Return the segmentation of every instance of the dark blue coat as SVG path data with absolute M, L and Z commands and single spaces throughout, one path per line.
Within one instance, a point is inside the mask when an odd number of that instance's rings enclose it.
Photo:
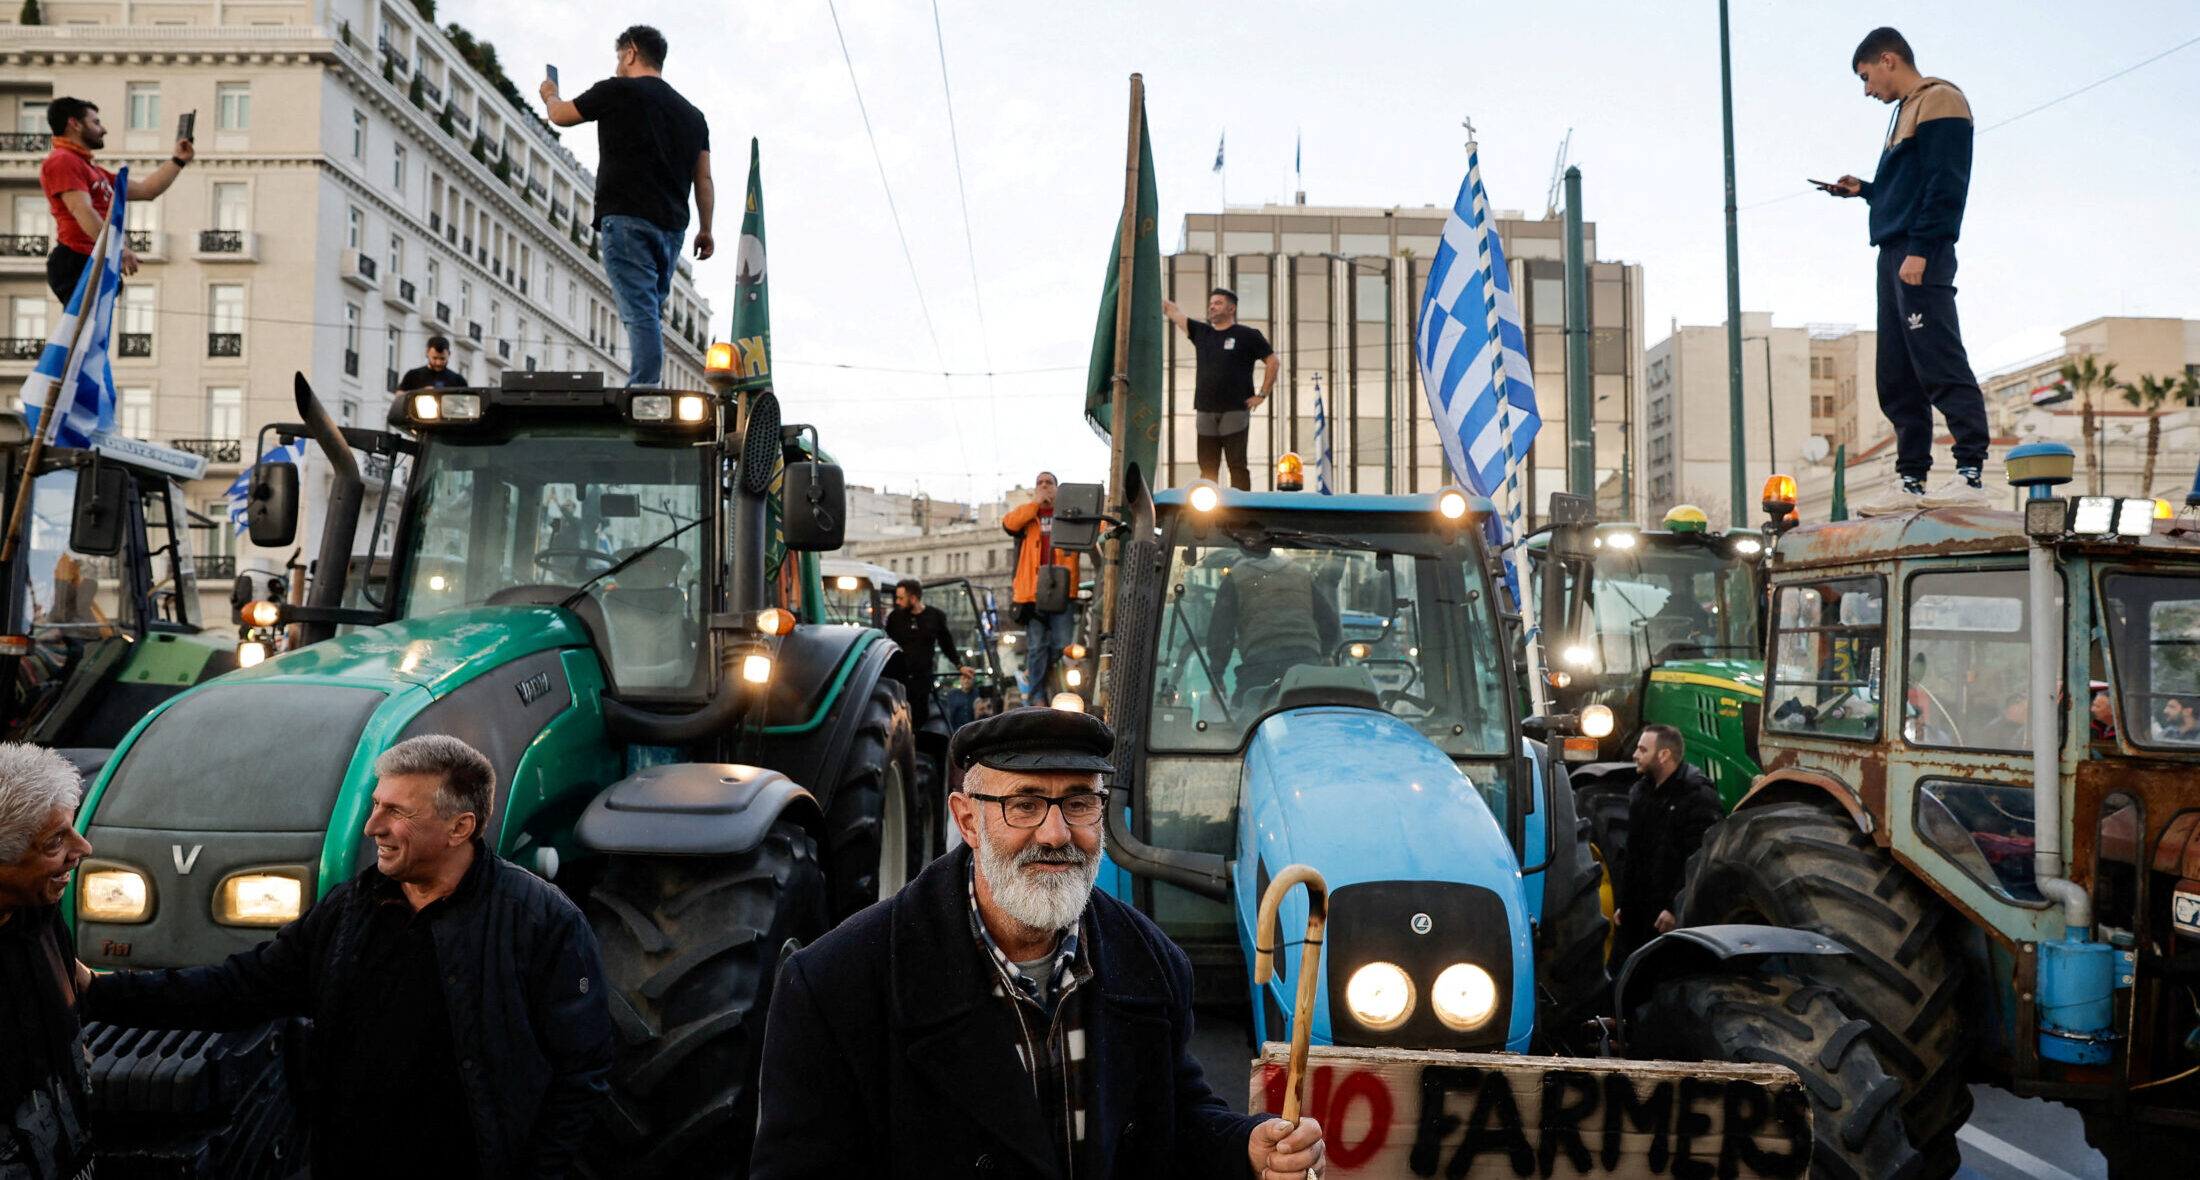
M 483 1177 L 560 1177 L 570 1172 L 606 1091 L 613 1043 L 597 942 L 579 910 L 558 889 L 477 845 L 469 880 L 432 928 L 460 1080 L 469 1103 L 478 1160 Z M 83 1001 L 84 1018 L 137 1027 L 223 1029 L 289 1016 L 322 1017 L 342 1006 L 381 875 L 371 866 L 276 933 L 275 939 L 212 966 L 99 975 Z
M 1061 1177 L 1036 1097 L 1016 1054 L 1013 1019 L 990 991 L 993 969 L 971 934 L 965 881 L 972 854 L 966 846 L 938 859 L 897 895 L 859 913 L 791 960 L 772 999 L 762 1065 L 761 1120 L 750 1180 L 862 1177 Z M 1081 1178 L 1250 1177 L 1246 1142 L 1259 1117 L 1238 1115 L 1210 1090 L 1190 1049 L 1192 976 L 1188 959 L 1151 921 L 1108 896 L 1094 892 L 1083 925 L 1094 977 L 1080 992 L 1086 999 L 1088 1132 Z

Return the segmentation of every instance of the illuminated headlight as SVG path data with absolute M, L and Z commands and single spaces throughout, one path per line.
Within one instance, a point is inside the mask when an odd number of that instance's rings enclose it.
M 843 575 L 835 578 L 835 588 L 840 591 L 847 592 L 853 592 L 859 590 L 861 585 L 861 580 L 857 576 Z
M 236 651 L 236 658 L 240 669 L 253 667 L 265 661 L 269 653 L 266 643 L 256 640 L 240 642 Z
M 2086 496 L 2077 498 L 2069 530 L 2077 534 L 2097 536 L 2111 534 L 2114 530 L 2114 517 L 2118 502 L 2112 497 Z
M 708 416 L 708 401 L 702 395 L 681 395 L 677 400 L 675 414 L 677 420 L 683 423 L 699 423 L 705 421 Z
M 1354 1018 L 1367 1027 L 1379 1031 L 1395 1028 L 1402 1024 L 1411 1013 L 1415 998 L 1412 982 L 1403 969 L 1392 963 L 1378 961 L 1364 965 L 1353 972 L 1346 987 L 1346 1002 Z
M 1584 645 L 1571 645 L 1562 650 L 1561 657 L 1563 662 L 1577 668 L 1587 668 L 1593 663 L 1594 655 L 1591 649 Z
M 1005 646 L 1013 646 L 1018 640 L 1016 633 L 1003 633 L 1000 638 L 1000 643 Z
M 1611 734 L 1615 726 L 1614 714 L 1610 708 L 1602 704 L 1591 704 L 1583 709 L 1580 715 L 1580 728 L 1584 735 L 1600 739 Z
M 1735 540 L 1732 547 L 1735 554 L 1744 557 L 1756 557 L 1762 553 L 1764 547 L 1761 541 L 1752 537 L 1743 537 Z
M 149 919 L 152 912 L 152 897 L 149 879 L 137 871 L 118 867 L 105 867 L 80 873 L 77 884 L 77 911 L 80 918 L 108 923 L 140 923 Z
M 1464 493 L 1455 489 L 1447 489 L 1439 494 L 1437 502 L 1438 514 L 1447 520 L 1454 521 L 1462 519 L 1466 514 L 1469 506 L 1467 498 Z
M 1054 695 L 1049 702 L 1049 706 L 1056 710 L 1068 712 L 1081 713 L 1085 711 L 1085 704 L 1083 698 L 1075 692 L 1064 691 Z
M 1213 482 L 1201 480 L 1191 485 L 1187 493 L 1187 504 L 1196 512 L 1204 514 L 1212 512 L 1219 504 L 1219 489 Z
M 431 591 L 441 592 L 447 589 L 449 584 L 448 580 L 444 575 L 436 574 L 429 577 L 427 584 Z
M 416 394 L 412 400 L 412 416 L 417 421 L 433 421 L 442 417 L 440 400 L 434 394 Z
M 1083 674 L 1080 669 L 1068 668 L 1064 673 L 1066 685 L 1071 688 L 1077 688 L 1082 684 Z
M 1637 535 L 1630 531 L 1615 531 L 1601 538 L 1612 548 L 1618 550 L 1630 550 L 1636 547 L 1638 540 Z
M 274 927 L 294 920 L 302 913 L 305 891 L 304 870 L 258 870 L 235 872 L 217 885 L 213 906 L 215 921 L 228 925 Z
M 742 665 L 742 678 L 747 682 L 755 684 L 764 684 L 770 680 L 773 668 L 773 661 L 770 656 L 761 654 L 750 654 L 744 657 Z
M 2155 500 L 2132 498 L 2119 501 L 2116 523 L 2116 533 L 2128 537 L 2142 537 L 2152 535 L 2153 529 Z
M 630 402 L 630 413 L 634 420 L 641 422 L 663 422 L 671 419 L 673 412 L 673 398 L 668 394 L 648 394 L 634 396 Z
M 1356 642 L 1349 646 L 1348 653 L 1353 659 L 1360 660 L 1366 659 L 1369 652 L 1368 644 Z
M 1487 971 L 1475 964 L 1455 963 L 1440 973 L 1431 989 L 1430 1001 L 1434 1012 L 1446 1026 L 1458 1031 L 1469 1031 L 1487 1022 L 1496 1011 L 1499 997 L 1495 981 Z

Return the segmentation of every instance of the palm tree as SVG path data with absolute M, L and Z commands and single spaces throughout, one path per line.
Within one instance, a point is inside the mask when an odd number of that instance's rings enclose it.
M 2153 482 L 2160 439 L 2160 419 L 2164 406 L 2173 400 L 2178 392 L 2178 382 L 2151 374 L 2142 374 L 2136 383 L 2121 383 L 2122 396 L 2127 403 L 2145 411 L 2149 420 L 2140 495 L 2153 496 Z
M 2116 386 L 2114 379 L 2116 361 L 2098 365 L 2094 355 L 2089 354 L 2064 362 L 2059 369 L 2059 376 L 2082 400 L 2081 428 L 2083 433 L 2087 468 L 2090 474 L 2093 495 L 2103 494 L 2103 477 L 2098 461 L 2095 411 L 2093 395 L 2097 389 L 2104 392 Z

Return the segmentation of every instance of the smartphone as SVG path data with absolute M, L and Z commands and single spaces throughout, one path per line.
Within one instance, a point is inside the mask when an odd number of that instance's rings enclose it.
M 554 87 L 559 86 L 559 75 L 557 67 L 553 64 L 546 64 L 546 70 L 548 79 Z
M 196 111 L 194 109 L 182 113 L 179 119 L 177 137 L 178 141 L 192 141 L 195 137 L 195 123 Z
M 1828 182 L 1806 178 L 1807 182 L 1827 191 L 1834 191 L 1836 186 L 1835 182 Z

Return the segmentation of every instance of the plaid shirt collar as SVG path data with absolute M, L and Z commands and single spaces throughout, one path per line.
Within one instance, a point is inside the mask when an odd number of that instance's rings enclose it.
M 1057 1001 L 1075 987 L 1091 979 L 1091 967 L 1083 947 L 1081 920 L 1061 932 L 1062 939 L 1045 990 L 1025 975 L 1000 947 L 985 926 L 977 901 L 975 886 L 976 857 L 972 856 L 966 874 L 966 891 L 972 932 L 1002 980 L 1012 989 L 1010 994 L 1051 1013 L 1050 997 Z

